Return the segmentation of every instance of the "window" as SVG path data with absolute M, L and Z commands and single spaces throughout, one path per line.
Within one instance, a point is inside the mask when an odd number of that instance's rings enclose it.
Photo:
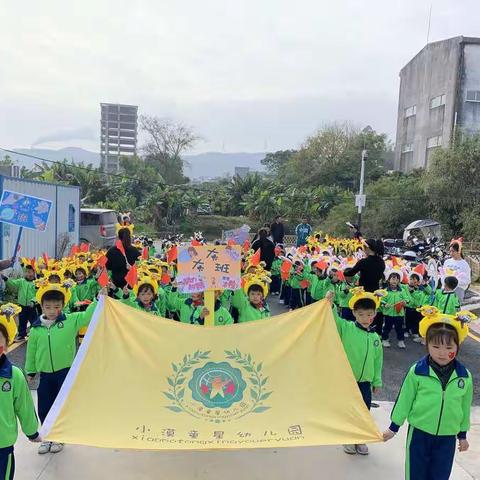
M 405 109 L 405 118 L 407 118 L 416 115 L 416 105 L 414 105 Z
M 468 90 L 467 93 L 467 99 L 465 99 L 469 102 L 480 102 L 480 90 Z
M 69 204 L 68 219 L 68 232 L 71 233 L 75 231 L 75 211 L 76 211 L 75 207 L 71 204 Z
M 402 153 L 413 152 L 413 143 L 406 143 L 408 144 L 404 144 L 402 148 Z
M 428 138 L 427 143 L 427 148 L 433 148 L 438 147 L 442 145 L 442 136 L 436 136 Z
M 445 105 L 446 101 L 446 95 L 444 94 L 436 97 L 432 98 L 430 105 L 431 110 L 432 109 Z

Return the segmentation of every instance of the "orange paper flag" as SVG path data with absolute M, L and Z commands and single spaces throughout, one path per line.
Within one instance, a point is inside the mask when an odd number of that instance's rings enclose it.
M 305 289 L 309 287 L 310 283 L 310 281 L 308 280 L 302 280 L 300 283 L 300 287 L 303 289 Z
M 230 239 L 227 241 L 227 245 L 232 246 L 236 245 L 236 243 L 234 239 Z
M 177 246 L 173 246 L 167 253 L 167 263 L 171 264 L 172 263 L 177 259 L 178 253 Z
M 106 269 L 103 269 L 102 273 L 100 275 L 97 280 L 97 281 L 101 288 L 102 288 L 106 287 L 109 283 L 109 278 Z
M 412 270 L 416 273 L 422 277 L 425 275 L 426 271 L 425 265 L 423 264 L 419 264 Z
M 261 255 L 260 249 L 259 248 L 251 258 L 250 262 L 251 266 L 256 266 L 260 263 Z
M 97 266 L 99 266 L 103 268 L 106 266 L 107 262 L 108 261 L 106 256 L 104 255 L 100 256 L 97 261 Z
M 48 265 L 49 261 L 49 257 L 47 253 L 43 253 L 43 255 L 42 255 L 45 265 L 49 266 Z
M 193 239 L 192 238 L 191 245 L 194 246 L 200 246 L 202 245 L 201 242 L 197 241 L 199 240 Z
M 144 247 L 142 251 L 142 259 L 144 260 L 148 260 L 149 258 L 149 251 L 148 247 Z
M 168 285 L 170 283 L 171 279 L 170 275 L 168 273 L 164 273 L 161 278 L 161 284 L 164 285 Z
M 251 246 L 250 242 L 247 238 L 247 240 L 245 240 L 243 247 L 244 252 L 248 252 L 250 250 L 250 246 Z
M 90 244 L 86 243 L 82 243 L 80 246 L 80 252 L 84 253 L 88 253 L 90 249 Z
M 280 270 L 281 272 L 281 277 L 283 281 L 287 280 L 289 278 L 289 274 L 292 266 L 292 263 L 286 260 L 282 263 Z
M 79 249 L 78 245 L 73 245 L 71 248 L 69 256 L 72 257 L 78 253 L 79 253 Z
M 116 247 L 125 257 L 126 253 L 123 244 L 121 240 L 117 240 L 115 244 Z
M 392 267 L 395 267 L 399 265 L 398 260 L 399 259 L 395 256 L 393 256 L 391 257 Z
M 135 286 L 138 280 L 138 274 L 137 269 L 135 265 L 132 265 L 130 269 L 125 277 L 125 279 L 129 286 L 132 288 Z

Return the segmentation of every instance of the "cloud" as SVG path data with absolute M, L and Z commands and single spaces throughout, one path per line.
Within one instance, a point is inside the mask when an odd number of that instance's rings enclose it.
M 95 134 L 92 128 L 88 127 L 83 127 L 75 129 L 65 129 L 56 131 L 46 135 L 40 137 L 32 143 L 32 147 L 42 144 L 50 142 L 59 142 L 71 140 L 95 140 L 96 138 Z

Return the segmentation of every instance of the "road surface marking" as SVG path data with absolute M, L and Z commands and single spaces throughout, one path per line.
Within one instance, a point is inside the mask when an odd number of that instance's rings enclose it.
M 26 343 L 26 340 L 23 340 L 23 341 L 16 343 L 11 347 L 8 348 L 8 352 L 10 353 L 17 349 L 18 348 Z
M 468 336 L 476 341 L 480 343 L 480 337 L 477 336 L 469 332 Z

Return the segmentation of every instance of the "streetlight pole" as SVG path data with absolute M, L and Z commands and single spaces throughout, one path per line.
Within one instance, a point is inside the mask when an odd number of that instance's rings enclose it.
M 362 150 L 361 163 L 360 182 L 359 189 L 359 193 L 357 198 L 358 216 L 357 224 L 359 232 L 361 228 L 361 221 L 362 209 L 365 205 L 364 192 L 364 185 L 365 167 L 365 163 L 368 157 L 368 153 L 366 149 Z

